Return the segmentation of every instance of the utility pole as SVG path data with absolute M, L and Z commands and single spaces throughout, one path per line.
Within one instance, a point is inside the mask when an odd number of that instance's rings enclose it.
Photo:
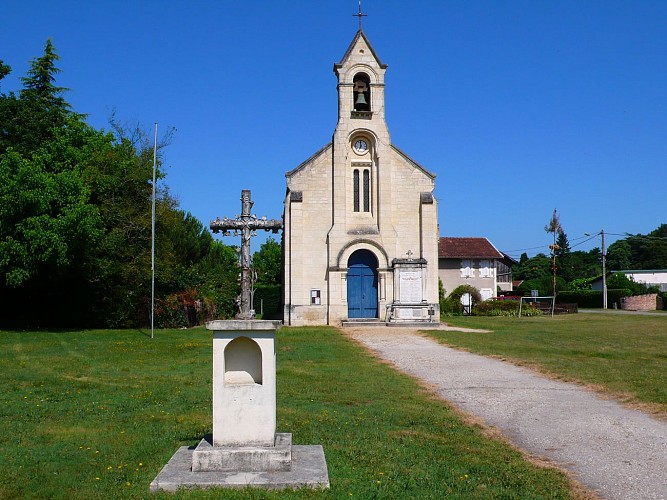
M 602 275 L 603 297 L 603 309 L 607 309 L 607 295 L 606 272 L 606 266 L 605 243 L 605 236 L 603 228 L 600 233 L 601 235 L 602 264 Z

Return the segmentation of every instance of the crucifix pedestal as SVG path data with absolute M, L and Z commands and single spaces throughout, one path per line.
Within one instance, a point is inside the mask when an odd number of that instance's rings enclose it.
M 329 487 L 327 466 L 322 446 L 293 446 L 291 433 L 276 433 L 276 361 L 275 332 L 282 325 L 280 321 L 254 320 L 255 314 L 252 308 L 252 263 L 250 249 L 250 239 L 258 229 L 277 231 L 282 226 L 279 221 L 258 218 L 250 213 L 252 203 L 249 190 L 243 190 L 242 195 L 242 214 L 235 219 L 217 219 L 211 222 L 211 230 L 240 233 L 242 241 L 239 265 L 241 269 L 241 294 L 237 301 L 239 309 L 235 320 L 218 320 L 207 323 L 207 328 L 213 333 L 213 409 L 212 436 L 205 437 L 194 450 L 184 447 L 179 450 L 151 484 L 151 491 L 163 490 L 174 491 L 180 487 L 231 486 L 253 486 L 270 488 Z

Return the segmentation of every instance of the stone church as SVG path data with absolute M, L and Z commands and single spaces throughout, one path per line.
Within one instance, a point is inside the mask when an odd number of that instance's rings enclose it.
M 339 325 L 345 321 L 424 322 L 439 321 L 438 288 L 438 240 L 437 203 L 434 197 L 435 176 L 392 144 L 385 118 L 385 73 L 388 65 L 382 63 L 363 31 L 359 29 L 340 62 L 333 64 L 338 83 L 338 121 L 331 142 L 294 169 L 286 173 L 287 189 L 284 205 L 283 253 L 284 257 L 284 324 L 289 325 Z

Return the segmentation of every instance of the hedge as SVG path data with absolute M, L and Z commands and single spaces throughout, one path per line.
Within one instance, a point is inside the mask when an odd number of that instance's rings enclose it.
M 558 292 L 556 299 L 556 303 L 577 303 L 580 308 L 602 308 L 603 302 L 602 295 L 602 291 L 596 290 L 580 290 L 576 291 L 566 291 Z M 608 307 L 613 307 L 614 302 L 620 305 L 620 297 L 632 296 L 632 291 L 628 289 L 607 289 L 607 297 Z

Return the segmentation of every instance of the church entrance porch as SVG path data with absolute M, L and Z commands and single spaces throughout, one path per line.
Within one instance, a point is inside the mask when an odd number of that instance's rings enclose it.
M 348 318 L 378 318 L 378 271 L 377 273 L 378 261 L 374 254 L 368 250 L 357 250 L 348 258 L 347 288 Z

